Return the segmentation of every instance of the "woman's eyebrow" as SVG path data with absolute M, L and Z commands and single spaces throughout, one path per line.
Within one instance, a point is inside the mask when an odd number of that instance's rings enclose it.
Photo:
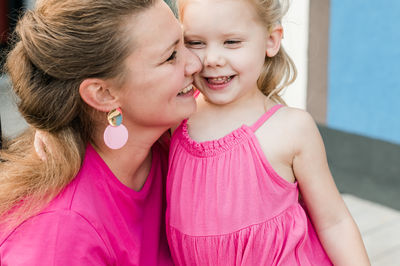
M 178 39 L 166 49 L 164 51 L 162 54 L 163 57 L 165 54 L 166 54 L 174 47 L 180 42 L 180 39 Z

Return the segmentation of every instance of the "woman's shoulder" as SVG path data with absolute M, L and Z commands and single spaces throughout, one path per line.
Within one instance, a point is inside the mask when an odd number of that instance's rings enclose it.
M 78 262 L 81 263 L 86 260 L 90 263 L 104 261 L 105 258 L 109 258 L 110 254 L 100 234 L 93 224 L 85 217 L 81 214 L 71 209 L 62 209 L 58 208 L 47 211 L 44 211 L 31 217 L 22 223 L 13 230 L 4 238 L 0 244 L 0 260 L 6 264 L 12 265 L 18 261 L 24 260 L 24 265 L 33 265 L 38 263 L 44 265 L 56 263 L 58 265 L 65 265 Z
M 28 218 L 13 229 L 6 238 L 4 238 L 0 245 L 3 245 L 10 237 L 14 239 L 16 235 L 22 235 L 20 234 L 31 236 L 27 238 L 33 239 L 36 237 L 50 236 L 54 234 L 58 236 L 63 236 L 59 234 L 62 231 L 67 231 L 71 233 L 80 231 L 72 230 L 71 229 L 85 228 L 89 232 L 97 233 L 96 229 L 85 215 L 78 212 L 70 209 L 54 208 L 55 209 L 45 210 Z

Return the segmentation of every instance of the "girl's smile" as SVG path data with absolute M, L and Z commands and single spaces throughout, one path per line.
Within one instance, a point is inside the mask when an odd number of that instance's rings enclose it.
M 236 75 L 230 75 L 232 76 L 227 76 L 209 77 L 204 77 L 204 79 L 209 89 L 214 90 L 222 90 L 229 86 Z

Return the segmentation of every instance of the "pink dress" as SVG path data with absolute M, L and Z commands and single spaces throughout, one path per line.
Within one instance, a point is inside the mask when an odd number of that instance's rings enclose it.
M 271 166 L 265 156 L 254 133 L 265 121 L 282 106 L 276 105 L 268 111 L 251 127 L 244 125 L 221 139 L 199 143 L 190 138 L 186 119 L 175 131 L 171 141 L 169 171 L 167 181 L 167 235 L 173 259 L 176 265 L 326 265 L 332 265 L 323 248 L 305 211 L 298 201 L 299 194 L 297 183 L 289 183 L 278 175 Z
M 82 167 L 73 181 L 42 212 L 30 218 L 0 239 L 0 265 L 55 265 L 59 266 L 82 265 L 113 265 L 117 266 L 142 265 L 172 265 L 165 232 L 164 201 L 165 180 L 167 167 L 167 154 L 157 142 L 152 149 L 152 164 L 150 173 L 141 191 L 135 191 L 127 187 L 118 180 L 92 146 L 88 145 Z

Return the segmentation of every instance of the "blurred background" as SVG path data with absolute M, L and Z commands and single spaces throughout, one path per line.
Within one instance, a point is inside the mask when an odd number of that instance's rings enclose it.
M 299 70 L 299 77 L 295 84 L 287 89 L 284 96 L 289 105 L 305 109 L 310 112 L 317 122 L 326 147 L 329 164 L 336 183 L 361 231 L 372 265 L 400 265 L 400 82 L 400 16 L 400 1 L 396 0 L 375 1 L 371 0 L 292 0 L 290 9 L 283 22 L 285 30 L 284 45 L 294 60 Z
M 283 44 L 296 63 L 299 74 L 297 81 L 285 90 L 283 95 L 288 105 L 304 109 L 311 113 L 318 125 L 326 146 L 328 160 L 336 183 L 356 221 L 359 226 L 371 260 L 373 265 L 400 265 L 400 91 L 400 17 L 400 1 L 396 0 L 375 1 L 371 0 L 292 0 L 290 8 L 283 22 L 285 33 Z M 0 74 L 0 113 L 3 137 L 9 138 L 15 136 L 25 128 L 26 124 L 20 117 L 15 106 L 17 99 L 13 96 L 6 76 Z M 7 49 L 7 40 L 14 27 L 18 17 L 26 8 L 31 8 L 34 4 L 34 0 L 0 0 L 0 61 L 4 60 Z M 174 1 L 165 0 L 170 4 Z

